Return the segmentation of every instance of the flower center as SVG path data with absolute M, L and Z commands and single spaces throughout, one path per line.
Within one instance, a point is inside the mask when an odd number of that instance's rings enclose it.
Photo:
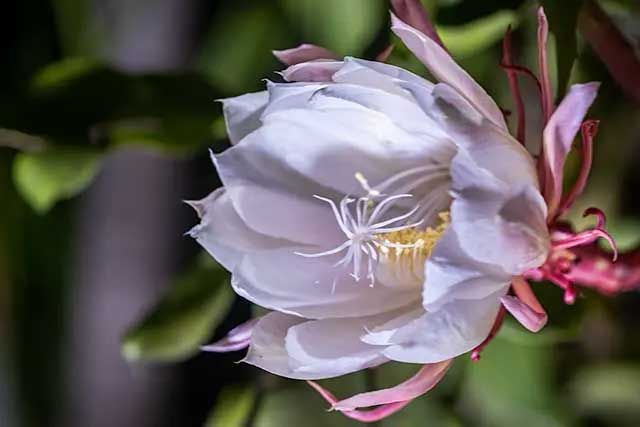
M 377 235 L 378 245 L 379 265 L 377 271 L 378 278 L 388 284 L 403 287 L 411 287 L 424 282 L 424 264 L 431 255 L 433 250 L 450 223 L 450 212 L 440 212 L 439 216 L 440 222 L 435 228 L 429 227 L 425 229 L 411 228 Z

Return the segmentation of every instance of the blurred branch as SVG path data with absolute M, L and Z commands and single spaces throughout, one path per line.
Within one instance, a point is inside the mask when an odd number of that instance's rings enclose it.
M 615 80 L 621 87 L 625 93 L 638 103 L 640 103 L 640 61 L 629 42 L 624 37 L 620 30 L 616 27 L 609 17 L 594 0 L 587 0 L 578 18 L 578 28 L 587 41 L 605 65 Z

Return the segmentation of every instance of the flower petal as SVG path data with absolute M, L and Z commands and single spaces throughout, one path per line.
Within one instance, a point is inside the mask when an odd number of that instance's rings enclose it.
M 545 325 L 548 319 L 547 315 L 544 313 L 539 313 L 516 297 L 508 295 L 504 295 L 501 299 L 503 305 L 524 327 L 533 332 L 539 332 Z
M 242 257 L 242 253 L 248 251 L 256 251 L 288 246 L 288 242 L 258 233 L 247 227 L 234 208 L 228 194 L 224 188 L 219 188 L 200 201 L 187 202 L 198 212 L 201 219 L 200 223 L 187 233 L 192 237 L 228 270 L 232 270 Z
M 343 63 L 342 61 L 333 61 L 317 60 L 300 63 L 290 66 L 281 73 L 284 79 L 289 82 L 327 82 L 331 81 L 332 75 L 342 67 Z
M 253 318 L 233 328 L 226 336 L 214 343 L 201 347 L 202 351 L 221 353 L 230 352 L 240 350 L 248 347 L 250 343 L 253 328 L 259 320 L 261 318 Z
M 292 247 L 277 250 L 256 252 L 245 255 L 233 272 L 232 285 L 238 294 L 261 306 L 290 314 L 313 318 L 354 317 L 382 313 L 403 307 L 419 298 L 419 291 L 410 288 L 396 289 L 380 285 L 371 287 L 363 280 L 357 281 L 345 270 L 334 266 L 335 260 L 330 257 L 308 258 L 297 255 L 293 252 L 308 252 L 309 248 Z
M 415 375 L 402 383 L 394 387 L 363 393 L 342 400 L 334 404 L 333 408 L 341 411 L 399 402 L 410 401 L 426 393 L 438 384 L 451 366 L 452 360 L 447 360 L 437 363 L 424 365 Z
M 248 354 L 244 361 L 280 376 L 298 379 L 317 379 L 334 377 L 378 365 L 387 361 L 380 353 L 380 349 L 360 342 L 357 338 L 367 323 L 359 318 L 310 321 L 276 312 L 272 312 L 263 317 L 254 328 Z
M 396 330 L 394 334 L 388 334 L 389 338 L 387 342 L 379 345 L 388 345 L 382 353 L 391 360 L 409 363 L 435 363 L 447 360 L 472 350 L 486 338 L 490 331 L 500 307 L 500 299 L 506 292 L 508 288 L 508 282 L 504 288 L 482 299 L 474 300 L 456 300 L 446 304 L 436 311 L 426 313 Z M 362 341 L 371 342 L 364 335 Z
M 398 17 L 408 24 L 420 31 L 444 48 L 444 46 L 439 36 L 428 15 L 427 11 L 419 0 L 390 0 L 393 8 Z
M 302 44 L 293 48 L 282 50 L 274 50 L 273 53 L 280 61 L 286 65 L 292 65 L 313 60 L 322 59 L 340 59 L 340 57 L 335 53 L 323 47 L 311 44 Z
M 545 182 L 544 195 L 549 207 L 549 217 L 553 217 L 562 197 L 562 190 L 564 171 L 564 165 L 569 151 L 589 108 L 595 99 L 599 88 L 599 83 L 574 84 L 552 115 L 543 132 L 543 148 L 545 172 Z
M 266 91 L 249 93 L 239 96 L 230 98 L 222 99 L 224 117 L 228 136 L 232 144 L 237 144 L 240 140 L 260 126 L 260 117 L 268 101 L 268 95 Z
M 462 69 L 444 49 L 436 42 L 418 30 L 408 25 L 393 14 L 391 14 L 392 24 L 392 30 L 440 82 L 446 83 L 453 87 L 461 94 L 480 112 L 500 129 L 508 131 L 502 113 L 491 97 L 485 91 L 466 71 Z

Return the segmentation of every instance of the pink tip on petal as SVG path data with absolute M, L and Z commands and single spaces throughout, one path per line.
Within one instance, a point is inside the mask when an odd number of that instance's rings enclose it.
M 359 394 L 335 403 L 332 408 L 339 410 L 353 410 L 358 408 L 375 406 L 412 400 L 426 393 L 438 384 L 451 366 L 452 360 L 446 360 L 441 362 L 425 365 L 412 377 L 398 385 L 390 388 L 373 391 Z
M 214 343 L 200 347 L 202 351 L 221 353 L 237 351 L 247 348 L 250 344 L 251 340 L 251 334 L 254 326 L 258 322 L 259 318 L 254 318 L 237 326 L 227 333 L 228 334 L 220 340 Z
M 349 418 L 366 423 L 379 421 L 392 415 L 411 403 L 411 399 L 406 401 L 393 403 L 382 405 L 374 409 L 362 411 L 358 410 L 339 410 L 342 414 Z M 334 395 L 329 391 L 313 381 L 307 381 L 307 383 L 323 397 L 327 402 L 333 406 L 337 401 Z
M 446 49 L 441 40 L 431 20 L 427 11 L 419 0 L 391 0 L 391 4 L 397 16 L 406 23 L 422 32 L 441 46 Z
M 503 305 L 524 327 L 533 332 L 538 332 L 546 325 L 548 318 L 546 313 L 539 313 L 518 298 L 513 296 L 505 295 L 500 299 Z
M 548 121 L 553 111 L 553 91 L 551 85 L 551 80 L 549 71 L 547 53 L 548 31 L 548 22 L 542 5 L 538 10 L 538 31 L 537 35 L 538 39 L 538 61 L 541 85 L 542 89 L 542 100 L 541 98 L 544 120 L 544 124 Z
M 333 59 L 335 60 L 340 59 L 340 56 L 333 52 L 323 47 L 311 44 L 302 44 L 293 48 L 282 50 L 273 50 L 272 52 L 276 58 L 286 65 L 293 65 L 314 60 L 323 59 Z

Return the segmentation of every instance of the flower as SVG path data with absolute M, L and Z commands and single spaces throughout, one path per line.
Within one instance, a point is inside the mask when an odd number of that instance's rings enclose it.
M 540 82 L 546 123 L 542 152 L 538 163 L 523 144 L 524 113 L 515 74 L 522 70 L 512 64 L 509 49 L 505 49 L 504 65 L 519 108 L 518 140 L 510 135 L 502 113 L 494 101 L 447 53 L 418 0 L 393 0 L 392 30 L 438 80 L 435 84 L 393 65 L 348 57 L 338 61 L 328 50 L 310 44 L 275 53 L 289 67 L 281 73 L 286 83 L 267 82 L 267 90 L 222 100 L 231 148 L 212 158 L 224 186 L 193 205 L 202 219 L 189 233 L 232 274 L 231 284 L 238 294 L 272 312 L 235 330 L 209 350 L 221 351 L 250 346 L 244 361 L 283 377 L 311 380 L 334 377 L 393 361 L 425 364 L 414 377 L 394 388 L 361 394 L 341 401 L 315 383 L 311 383 L 336 409 L 353 418 L 370 421 L 389 415 L 438 384 L 455 357 L 470 351 L 474 360 L 498 330 L 506 310 L 533 332 L 542 329 L 548 317 L 524 278 L 548 276 L 550 255 L 605 235 L 601 229 L 559 237 L 554 225 L 582 188 L 562 198 L 562 169 L 567 152 L 598 87 L 594 84 L 575 86 L 555 112 L 546 73 Z M 541 52 L 546 44 L 546 21 L 541 17 Z M 368 413 L 357 408 L 382 405 Z M 546 65 L 546 53 L 541 53 L 541 63 Z

